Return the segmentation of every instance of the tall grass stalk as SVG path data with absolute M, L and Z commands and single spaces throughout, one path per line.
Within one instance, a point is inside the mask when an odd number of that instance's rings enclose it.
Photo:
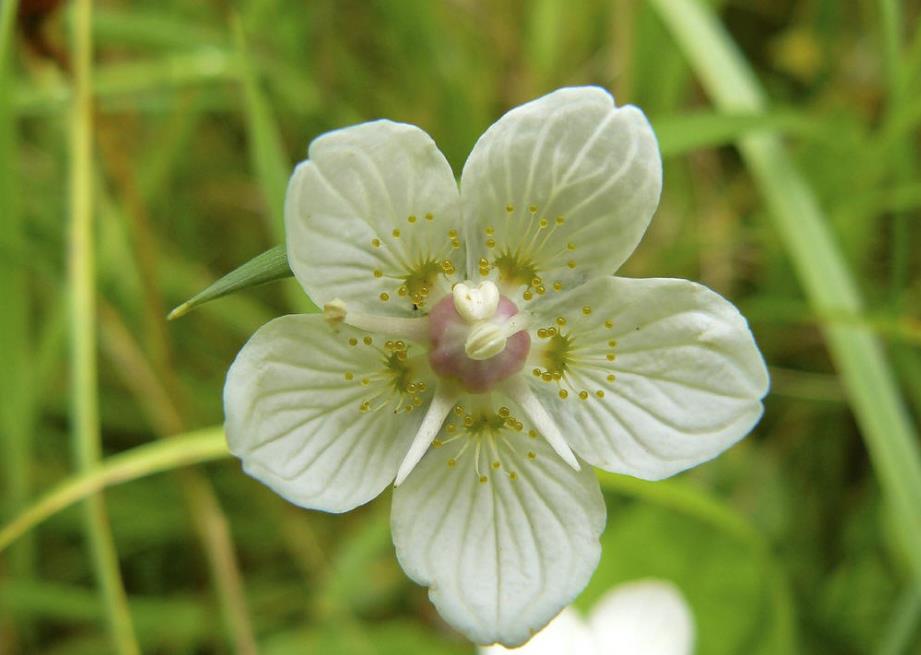
M 96 353 L 95 282 L 92 187 L 92 105 L 91 100 L 92 42 L 91 28 L 92 0 L 76 0 L 73 7 L 73 42 L 74 92 L 70 118 L 71 139 L 70 168 L 70 199 L 69 272 L 71 359 L 71 402 L 73 447 L 78 471 L 89 472 L 97 466 L 101 456 Z M 118 565 L 118 560 L 103 498 L 98 495 L 88 498 L 85 504 L 85 528 L 92 556 L 93 566 L 104 604 L 115 651 L 122 655 L 140 654 Z
M 3 226 L 0 235 L 0 296 L 3 300 L 3 309 L 0 313 L 0 433 L 4 436 L 5 450 L 3 460 L 5 487 L 2 511 L 12 514 L 24 508 L 30 494 L 31 474 L 32 434 L 35 420 L 34 381 L 30 359 L 32 345 L 29 335 L 30 304 L 27 285 L 24 223 L 16 192 L 18 175 L 16 125 L 16 112 L 11 103 L 14 87 L 12 67 L 12 42 L 18 1 L 9 0 L 0 5 L 0 172 L 0 214 Z M 26 540 L 11 555 L 11 573 L 18 578 L 31 577 L 34 563 L 34 546 Z
M 899 527 L 908 562 L 916 584 L 921 589 L 921 473 L 918 437 L 913 429 L 879 339 L 866 326 L 829 322 L 822 327 L 830 353 L 841 375 L 880 484 Z M 864 309 L 855 283 L 828 227 L 827 219 L 809 185 L 798 172 L 778 137 L 770 132 L 739 138 L 738 146 L 770 209 L 770 214 L 813 309 L 820 314 L 860 314 Z M 764 112 L 767 101 L 754 73 L 707 4 L 696 0 L 653 0 L 652 4 L 669 29 L 719 108 L 725 111 Z

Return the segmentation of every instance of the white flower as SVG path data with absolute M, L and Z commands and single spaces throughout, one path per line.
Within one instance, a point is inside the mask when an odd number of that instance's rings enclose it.
M 299 506 L 340 513 L 365 503 L 394 483 L 392 530 L 398 559 L 411 578 L 430 588 L 430 597 L 444 618 L 476 643 L 521 644 L 579 594 L 597 565 L 606 508 L 590 465 L 647 479 L 660 479 L 708 460 L 744 436 L 759 419 L 769 379 L 744 317 L 725 299 L 696 283 L 671 279 L 629 279 L 610 276 L 635 248 L 655 210 L 661 189 L 661 163 L 655 137 L 644 115 L 633 106 L 616 108 L 610 95 L 598 87 L 564 88 L 508 112 L 480 138 L 464 167 L 459 189 L 450 167 L 429 136 L 417 127 L 381 120 L 335 131 L 317 138 L 291 178 L 286 203 L 287 252 L 293 274 L 325 315 L 282 316 L 260 329 L 243 348 L 228 373 L 224 396 L 228 442 L 247 472 Z
M 689 655 L 693 652 L 695 632 L 691 611 L 679 590 L 670 582 L 649 579 L 621 585 L 611 590 L 596 603 L 585 622 L 573 608 L 565 609 L 520 649 L 509 650 L 500 646 L 481 647 L 479 651 L 480 655 Z

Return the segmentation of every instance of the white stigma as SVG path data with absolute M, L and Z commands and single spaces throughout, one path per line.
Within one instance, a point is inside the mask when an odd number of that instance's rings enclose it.
M 453 288 L 453 300 L 456 311 L 467 323 L 474 323 L 494 317 L 499 304 L 500 296 L 498 288 L 491 280 L 481 281 L 475 288 L 465 283 L 458 283 Z

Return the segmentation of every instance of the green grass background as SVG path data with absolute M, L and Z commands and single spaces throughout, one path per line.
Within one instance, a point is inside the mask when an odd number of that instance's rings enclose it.
M 892 0 L 521 0 L 107 1 L 73 0 L 49 14 L 41 29 L 58 57 L 42 56 L 15 15 L 38 2 L 2 0 L 0 12 L 0 527 L 0 653 L 338 653 L 363 655 L 472 653 L 471 645 L 442 623 L 425 596 L 398 568 L 389 537 L 389 494 L 344 517 L 299 510 L 244 475 L 222 452 L 220 426 L 223 373 L 248 336 L 271 317 L 312 307 L 290 278 L 215 301 L 171 324 L 166 311 L 284 238 L 281 217 L 286 178 L 312 138 L 329 129 L 379 117 L 415 123 L 432 135 L 458 173 L 478 134 L 507 109 L 562 85 L 594 83 L 643 108 L 657 129 L 665 161 L 664 199 L 645 239 L 623 274 L 698 279 L 734 301 L 748 317 L 773 374 L 764 419 L 751 436 L 715 461 L 660 484 L 602 475 L 609 513 L 602 564 L 578 604 L 582 610 L 617 582 L 652 576 L 669 578 L 685 592 L 697 621 L 699 655 L 814 653 L 892 655 L 921 653 L 921 464 L 917 429 L 921 406 L 921 29 L 921 3 Z

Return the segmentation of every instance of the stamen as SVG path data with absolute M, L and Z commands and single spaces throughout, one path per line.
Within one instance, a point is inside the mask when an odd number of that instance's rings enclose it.
M 410 447 L 399 468 L 395 479 L 394 486 L 399 486 L 417 465 L 439 432 L 441 427 L 457 400 L 457 394 L 447 392 L 446 385 L 437 386 L 434 396 Z
M 575 470 L 579 471 L 581 466 L 553 420 L 523 379 L 518 379 L 507 385 L 505 391 L 521 408 L 524 413 L 534 426 L 539 429 L 550 446 L 563 460 Z
M 408 318 L 375 315 L 349 310 L 345 302 L 339 298 L 325 304 L 323 310 L 325 318 L 332 323 L 343 323 L 359 329 L 374 333 L 400 337 L 414 341 L 425 343 L 428 339 L 429 329 L 429 321 L 428 317 Z

